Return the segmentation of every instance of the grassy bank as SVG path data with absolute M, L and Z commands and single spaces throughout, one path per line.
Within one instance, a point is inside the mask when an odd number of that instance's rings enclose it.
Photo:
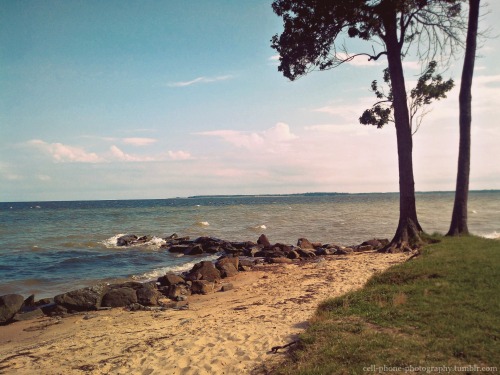
M 476 237 L 459 238 L 440 238 L 441 242 L 424 247 L 421 256 L 373 277 L 363 289 L 322 303 L 307 330 L 301 337 L 299 347 L 292 352 L 290 358 L 272 373 L 283 374 L 361 374 L 389 372 L 393 373 L 416 372 L 424 373 L 451 372 L 474 373 L 481 367 L 496 367 L 500 372 L 500 242 Z

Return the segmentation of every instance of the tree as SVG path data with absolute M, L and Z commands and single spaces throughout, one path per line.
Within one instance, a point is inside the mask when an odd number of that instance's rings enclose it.
M 393 117 L 396 130 L 397 141 L 400 197 L 399 220 L 396 232 L 386 251 L 399 251 L 419 246 L 422 242 L 421 236 L 422 230 L 417 218 L 412 157 L 412 136 L 402 60 L 411 45 L 415 45 L 420 59 L 430 61 L 447 45 L 453 48 L 460 40 L 457 33 L 459 29 L 460 0 L 275 0 L 272 5 L 275 13 L 283 19 L 284 30 L 281 35 L 276 35 L 271 39 L 272 47 L 278 51 L 280 56 L 280 64 L 278 68 L 287 79 L 294 80 L 315 69 L 324 70 L 334 68 L 361 55 L 367 56 L 374 61 L 385 55 L 388 62 L 388 77 L 391 85 Z M 377 53 L 374 48 L 372 53 L 359 53 L 350 55 L 339 39 L 345 35 L 350 38 L 359 38 L 365 41 L 373 40 L 378 42 L 382 49 Z
M 472 120 L 471 107 L 472 98 L 471 91 L 477 42 L 480 0 L 469 0 L 469 12 L 465 54 L 463 66 L 459 97 L 459 122 L 460 134 L 457 178 L 454 205 L 450 227 L 447 236 L 468 235 L 467 215 L 467 211 L 469 184 L 470 166 L 471 136 L 471 124 Z

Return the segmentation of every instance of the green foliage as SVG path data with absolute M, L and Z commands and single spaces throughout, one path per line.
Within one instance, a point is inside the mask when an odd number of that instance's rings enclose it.
M 363 289 L 323 302 L 312 319 L 310 327 L 301 337 L 301 345 L 286 362 L 282 363 L 276 373 L 287 374 L 363 374 L 370 365 L 407 368 L 411 366 L 465 366 L 478 363 L 484 366 L 498 366 L 498 354 L 500 350 L 500 321 L 498 317 L 500 304 L 500 241 L 472 237 L 442 238 L 441 242 L 424 247 L 421 256 L 411 261 L 393 267 L 383 273 L 375 275 Z
M 437 65 L 436 61 L 431 61 L 426 69 L 419 78 L 416 86 L 410 92 L 408 101 L 410 116 L 410 123 L 412 126 L 417 119 L 417 130 L 424 115 L 426 114 L 425 107 L 429 105 L 434 101 L 446 98 L 446 94 L 454 87 L 454 81 L 451 79 L 444 81 L 441 75 L 435 73 Z M 388 88 L 387 95 L 379 86 L 377 80 L 374 80 L 371 85 L 371 90 L 380 101 L 376 103 L 369 109 L 365 110 L 359 120 L 362 125 L 374 125 L 381 128 L 388 123 L 393 121 L 393 100 L 394 100 L 388 67 L 383 72 L 383 80 Z

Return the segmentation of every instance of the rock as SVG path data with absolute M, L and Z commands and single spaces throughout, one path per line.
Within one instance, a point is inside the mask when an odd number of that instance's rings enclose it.
M 6 323 L 11 320 L 16 313 L 22 308 L 24 302 L 24 298 L 22 295 L 14 294 L 8 294 L 6 295 L 0 296 L 0 324 Z
M 54 303 L 53 302 L 53 300 L 49 298 L 45 298 L 41 299 L 36 302 L 36 306 L 39 307 L 40 307 Z
M 234 288 L 233 284 L 229 283 L 225 284 L 221 287 L 221 292 L 225 292 L 231 290 L 235 289 Z
M 12 318 L 12 321 L 15 322 L 21 321 L 30 320 L 38 318 L 45 316 L 45 315 L 41 308 L 38 308 L 33 310 L 25 312 L 19 312 L 15 314 Z
M 26 298 L 23 304 L 24 309 L 25 308 L 32 309 L 35 307 L 36 307 L 35 299 L 35 295 L 33 294 Z
M 167 273 L 167 274 L 161 277 L 159 277 L 157 281 L 163 286 L 167 286 L 179 284 L 183 283 L 186 281 L 182 277 L 172 273 Z
M 300 248 L 304 250 L 309 249 L 314 250 L 314 246 L 313 245 L 310 241 L 305 238 L 299 238 L 297 244 Z
M 194 280 L 192 286 L 191 285 L 191 290 L 193 294 L 209 294 L 214 292 L 214 283 L 206 280 Z
M 220 252 L 220 247 L 218 246 L 211 246 L 207 248 L 206 247 L 205 252 L 211 254 L 215 254 L 219 252 Z
M 188 296 L 191 294 L 191 290 L 189 286 L 185 284 L 175 284 L 177 285 L 172 285 L 168 287 L 167 294 L 165 295 L 171 299 L 177 300 L 180 296 Z
M 157 290 L 156 285 L 150 283 L 146 283 L 141 289 L 136 290 L 137 302 L 145 306 L 154 306 L 158 305 L 158 301 L 161 296 L 160 292 Z
M 293 261 L 291 259 L 283 257 L 278 257 L 274 258 L 270 258 L 266 260 L 270 263 L 287 264 L 293 263 Z
M 370 251 L 374 250 L 374 247 L 371 245 L 360 245 L 356 247 L 355 246 L 355 251 L 360 252 L 366 251 Z
M 331 255 L 335 254 L 337 250 L 333 248 L 329 248 L 321 247 L 315 250 L 315 254 L 318 256 L 325 255 Z
M 298 249 L 297 252 L 300 256 L 302 258 L 312 258 L 316 256 L 315 250 L 313 249 Z
M 190 270 L 186 276 L 186 279 L 193 281 L 198 280 L 205 280 L 213 282 L 221 279 L 221 274 L 217 269 L 212 262 L 208 261 L 203 261 L 198 263 Z
M 134 289 L 126 287 L 122 287 L 124 288 L 111 289 L 103 296 L 101 305 L 104 307 L 125 307 L 138 302 L 136 291 Z
M 61 294 L 54 297 L 54 301 L 55 303 L 64 307 L 69 310 L 80 311 L 96 310 L 101 304 L 102 297 L 109 287 L 104 284 L 100 284 L 94 286 L 80 289 Z
M 42 307 L 41 308 L 41 309 L 45 315 L 52 317 L 53 316 L 63 316 L 67 314 L 68 314 L 68 309 L 63 306 L 52 303 L 53 304 L 46 305 Z
M 335 255 L 345 255 L 353 253 L 353 249 L 348 247 L 341 247 L 343 248 L 339 248 L 336 252 Z
M 257 243 L 258 244 L 263 245 L 265 247 L 269 247 L 272 245 L 265 234 L 263 234 L 258 238 Z
M 129 235 L 120 236 L 117 240 L 117 246 L 128 246 L 135 242 L 138 238 L 136 235 L 127 234 Z
M 300 258 L 300 254 L 297 251 L 293 250 L 291 251 L 287 254 L 287 258 L 292 259 L 298 259 Z
M 243 254 L 248 257 L 255 257 L 258 252 L 262 251 L 263 247 L 255 246 L 253 246 L 248 248 L 243 251 Z
M 178 244 L 180 245 L 175 245 L 168 248 L 169 252 L 176 253 L 184 253 L 191 249 L 191 247 L 193 246 L 184 244 L 185 245 Z
M 239 263 L 239 258 L 237 257 L 222 257 L 217 261 L 215 265 L 218 270 L 220 271 L 221 275 L 222 278 L 229 277 L 236 275 L 238 273 Z
M 184 253 L 186 255 L 199 255 L 204 253 L 204 250 L 202 246 L 203 245 L 197 244 L 187 249 Z

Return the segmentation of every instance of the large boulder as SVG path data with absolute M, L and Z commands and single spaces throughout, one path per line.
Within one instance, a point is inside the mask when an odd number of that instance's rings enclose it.
M 187 279 L 192 281 L 199 280 L 205 280 L 213 282 L 221 279 L 221 274 L 217 269 L 212 262 L 208 261 L 203 261 L 198 263 L 190 270 L 186 276 Z
M 109 290 L 103 297 L 101 305 L 104 307 L 125 307 L 138 302 L 136 291 L 132 288 L 126 287 L 118 288 Z
M 314 250 L 314 246 L 313 245 L 308 239 L 304 238 L 299 238 L 297 244 L 301 249 L 306 250 Z
M 209 294 L 214 292 L 214 283 L 206 280 L 195 280 L 197 281 L 193 281 L 191 288 L 192 293 L 195 294 Z
M 54 297 L 54 302 L 58 305 L 62 306 L 69 310 L 78 311 L 86 311 L 95 310 L 101 307 L 102 296 L 109 288 L 104 284 L 100 284 L 94 286 L 80 289 L 61 294 Z
M 262 245 L 265 247 L 270 247 L 271 245 L 271 243 L 270 242 L 265 234 L 263 234 L 258 238 L 257 243 L 257 244 Z
M 24 302 L 24 298 L 22 295 L 14 294 L 8 294 L 6 295 L 0 296 L 0 324 L 6 323 L 11 320 L 16 313 L 22 308 Z
M 156 285 L 152 283 L 145 283 L 142 288 L 136 290 L 137 302 L 144 306 L 154 306 L 158 305 L 158 302 L 161 296 L 161 294 L 156 287 Z
M 167 273 L 166 275 L 159 277 L 157 281 L 163 286 L 168 286 L 173 285 L 180 284 L 185 282 L 184 278 L 173 273 Z
M 238 273 L 239 261 L 238 257 L 224 257 L 219 259 L 216 263 L 216 267 L 220 272 L 222 278 L 230 277 L 235 275 Z

